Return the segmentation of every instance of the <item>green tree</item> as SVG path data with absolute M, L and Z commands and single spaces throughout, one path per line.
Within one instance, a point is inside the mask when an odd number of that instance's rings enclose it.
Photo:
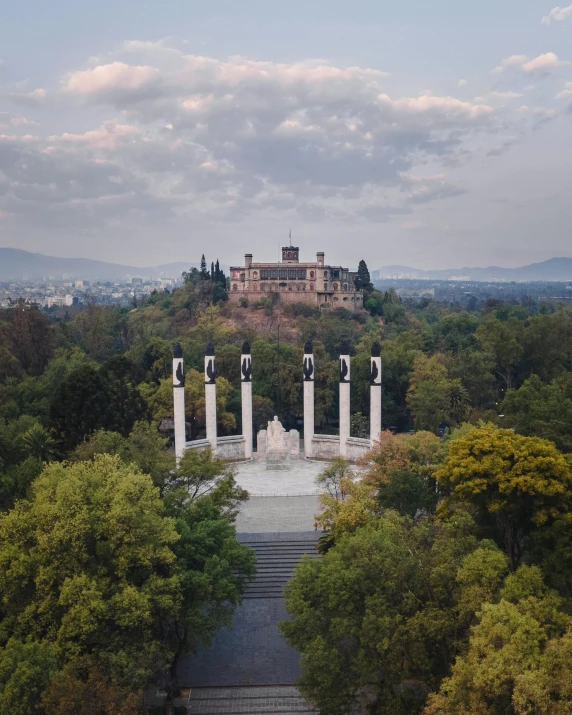
M 366 291 L 374 289 L 372 284 L 369 271 L 365 260 L 361 259 L 358 264 L 358 268 L 355 279 L 355 286 L 357 290 L 364 290 Z
M 514 317 L 504 321 L 492 317 L 478 327 L 476 334 L 477 339 L 482 348 L 490 354 L 494 361 L 496 374 L 502 378 L 506 389 L 510 389 L 516 372 L 523 353 L 523 323 Z
M 42 713 L 41 696 L 51 677 L 57 671 L 58 661 L 55 647 L 49 643 L 28 642 L 11 638 L 4 644 L 0 645 L 0 714 L 5 715 L 30 715 Z
M 414 415 L 416 429 L 435 432 L 441 423 L 456 424 L 460 423 L 466 415 L 469 403 L 469 395 L 459 379 L 450 379 L 442 355 L 434 355 L 430 357 L 421 354 L 415 360 L 407 394 L 407 405 Z
M 32 375 L 38 375 L 42 373 L 53 352 L 54 343 L 52 331 L 47 316 L 40 310 L 36 304 L 31 304 L 20 299 L 10 311 L 12 320 L 9 330 L 12 344 L 11 351 L 26 372 Z
M 416 524 L 389 511 L 381 519 L 344 536 L 320 559 L 303 559 L 286 591 L 287 608 L 293 619 L 279 625 L 289 643 L 301 652 L 302 675 L 299 681 L 301 692 L 325 715 L 342 715 L 355 711 L 357 705 L 372 712 L 397 713 L 417 713 L 422 708 L 429 691 L 438 685 L 464 644 L 468 628 L 474 617 L 470 595 L 476 592 L 489 599 L 506 569 L 506 559 L 490 541 L 480 544 L 472 534 L 471 519 L 461 513 L 449 522 L 440 525 L 423 518 Z
M 37 460 L 44 461 L 49 461 L 54 457 L 56 450 L 56 443 L 48 430 L 37 423 L 23 435 L 22 440 L 24 449 L 29 456 Z
M 107 414 L 105 420 L 106 427 L 112 430 L 117 431 L 124 435 L 128 435 L 135 423 L 145 417 L 147 409 L 145 402 L 136 386 L 137 380 L 135 366 L 129 359 L 122 355 L 117 355 L 106 361 L 101 369 L 101 374 L 104 381 L 108 403 Z
M 64 663 L 85 655 L 92 655 L 112 673 L 115 680 L 136 688 L 146 683 L 149 677 L 169 663 L 170 653 L 163 639 L 163 626 L 180 607 L 181 581 L 175 573 L 175 555 L 171 548 L 178 539 L 173 519 L 166 516 L 158 494 L 149 477 L 141 473 L 132 465 L 123 465 L 117 457 L 102 455 L 91 461 L 70 465 L 55 463 L 48 465 L 32 486 L 31 499 L 18 502 L 12 511 L 0 517 L 0 647 L 4 647 L 10 638 L 53 645 Z
M 539 436 L 554 442 L 558 448 L 566 452 L 572 452 L 572 373 L 568 373 L 556 379 L 550 384 L 544 384 L 537 375 L 533 375 L 525 381 L 519 389 L 508 391 L 500 408 L 509 424 L 514 426 L 518 433 L 528 436 Z
M 450 492 L 449 503 L 456 501 L 469 502 L 476 506 L 481 524 L 492 528 L 498 543 L 502 545 L 514 568 L 519 563 L 525 549 L 528 535 L 540 527 L 547 528 L 563 514 L 570 511 L 572 492 L 572 473 L 566 460 L 551 442 L 535 437 L 525 437 L 508 430 L 487 426 L 471 431 L 462 437 L 450 442 L 448 456 L 435 475 L 439 483 Z
M 508 578 L 500 594 L 501 600 L 497 603 L 483 603 L 478 624 L 472 630 L 468 651 L 455 661 L 452 675 L 443 682 L 439 694 L 432 696 L 423 715 L 467 715 L 471 713 L 491 715 L 544 713 L 548 715 L 559 715 L 572 712 L 572 690 L 569 677 L 564 675 L 569 669 L 569 657 L 572 652 L 572 625 L 570 617 L 561 610 L 562 602 L 554 592 L 550 592 L 544 585 L 539 568 L 523 566 Z
M 106 392 L 106 382 L 98 367 L 87 363 L 76 367 L 66 376 L 52 397 L 49 409 L 49 416 L 57 434 L 66 450 L 72 449 L 84 439 L 98 429 L 106 426 L 109 407 L 109 401 Z
M 134 426 L 127 439 L 117 432 L 102 429 L 97 431 L 87 440 L 78 445 L 70 457 L 74 461 L 93 460 L 96 455 L 103 454 L 110 454 L 119 456 L 123 462 L 135 464 L 143 473 L 151 476 L 154 484 L 163 490 L 175 466 L 174 455 L 167 450 L 167 440 L 161 437 L 156 426 L 140 420 Z

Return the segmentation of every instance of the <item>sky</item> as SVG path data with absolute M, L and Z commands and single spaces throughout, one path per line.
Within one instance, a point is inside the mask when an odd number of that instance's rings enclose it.
M 327 261 L 355 267 L 363 257 L 371 268 L 397 264 L 426 269 L 486 265 L 517 266 L 572 253 L 572 5 L 554 6 L 554 0 L 431 0 L 241 0 L 21 0 L 3 5 L 0 26 L 0 245 L 57 256 L 83 257 L 142 266 L 206 257 L 238 265 L 246 252 L 261 260 L 274 260 L 279 246 L 288 244 L 289 230 L 305 261 L 324 250 Z

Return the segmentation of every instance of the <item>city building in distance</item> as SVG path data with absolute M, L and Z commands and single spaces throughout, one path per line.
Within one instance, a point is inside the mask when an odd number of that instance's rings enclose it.
M 278 293 L 280 301 L 306 303 L 317 306 L 342 307 L 352 311 L 363 306 L 363 291 L 356 289 L 355 282 L 356 273 L 342 266 L 325 264 L 325 252 L 317 252 L 316 262 L 299 262 L 299 247 L 289 246 L 282 248 L 282 262 L 253 262 L 253 254 L 245 254 L 244 266 L 230 268 L 230 283 L 229 298 L 238 302 L 241 297 L 257 299 Z

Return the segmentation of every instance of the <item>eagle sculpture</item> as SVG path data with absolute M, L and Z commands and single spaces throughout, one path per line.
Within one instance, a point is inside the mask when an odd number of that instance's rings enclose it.
M 346 383 L 350 381 L 347 378 L 349 370 L 347 362 L 344 358 L 340 357 L 340 382 L 342 383 Z
M 178 381 L 178 384 L 174 386 L 183 387 L 184 387 L 185 383 L 185 376 L 183 370 L 183 365 L 182 361 L 178 363 L 176 371 L 175 376 Z
M 205 384 L 214 384 L 216 377 L 216 373 L 213 359 L 209 359 L 206 369 L 206 375 L 208 379 Z
M 373 386 L 377 384 L 377 379 L 379 375 L 379 371 L 377 365 L 377 364 L 374 360 L 371 364 L 370 382 Z
M 250 359 L 245 357 L 242 362 L 242 369 L 241 367 L 244 382 L 251 382 L 252 376 L 252 363 Z

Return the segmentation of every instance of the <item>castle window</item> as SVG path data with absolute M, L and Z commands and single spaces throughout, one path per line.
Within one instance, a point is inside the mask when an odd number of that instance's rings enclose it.
M 267 280 L 269 277 L 269 271 L 265 269 L 264 269 L 260 271 L 260 276 L 262 280 Z
M 331 273 L 331 277 L 339 279 L 340 277 L 340 271 L 338 270 L 332 270 Z
M 269 286 L 265 283 L 261 283 L 260 286 L 260 290 L 262 291 L 266 291 L 268 287 Z
M 238 287 L 236 283 L 234 284 L 233 285 L 233 290 L 236 291 L 238 290 Z
M 288 277 L 288 273 L 287 269 L 279 269 L 279 279 L 282 280 L 286 280 Z
M 258 273 L 259 272 L 255 271 L 253 273 L 253 279 L 257 279 L 258 277 Z
M 269 270 L 269 278 L 272 279 L 278 279 L 279 277 L 279 273 L 278 269 L 273 269 Z
M 338 290 L 338 284 L 336 283 L 333 284 L 333 289 L 336 290 Z
M 314 271 L 310 271 L 310 278 L 314 278 L 315 277 L 315 273 Z
M 288 272 L 288 279 L 291 280 L 295 280 L 297 276 L 297 271 L 294 269 L 289 269 Z
M 324 290 L 327 291 L 328 289 L 327 283 L 324 283 Z
M 300 279 L 306 279 L 306 270 L 304 269 L 298 269 L 297 272 L 297 278 Z
M 324 271 L 324 278 L 325 280 L 328 276 L 328 272 L 326 271 Z
M 287 283 L 283 282 L 282 282 L 279 284 L 280 288 L 285 288 L 287 287 Z
M 258 290 L 258 284 L 255 283 L 253 286 L 253 290 L 256 291 Z
M 310 291 L 313 291 L 314 289 L 314 285 L 312 282 L 310 285 Z
M 344 291 L 347 291 L 348 289 L 348 285 L 346 284 L 345 283 L 343 287 Z

